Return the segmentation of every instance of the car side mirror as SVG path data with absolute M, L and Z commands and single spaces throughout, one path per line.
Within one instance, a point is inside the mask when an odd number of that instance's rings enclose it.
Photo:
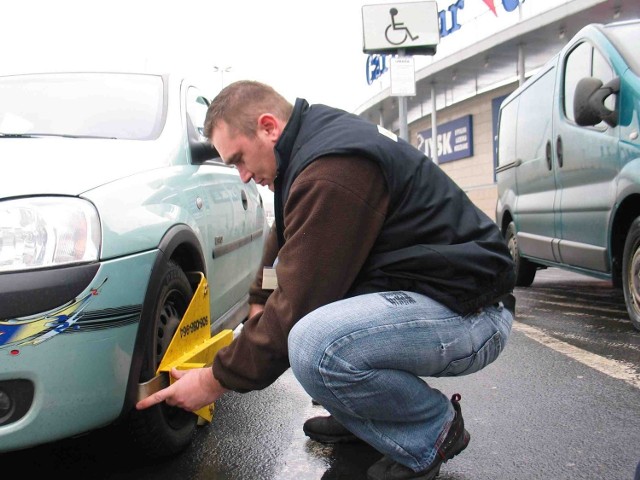
M 592 126 L 604 121 L 613 128 L 618 125 L 618 109 L 611 110 L 606 107 L 604 103 L 607 98 L 613 94 L 617 94 L 620 90 L 620 78 L 617 77 L 604 85 L 601 80 L 593 77 L 584 77 L 577 84 L 574 96 L 574 117 L 577 124 L 581 126 Z
M 207 160 L 211 160 L 217 158 L 219 158 L 219 154 L 215 148 L 207 141 L 194 141 L 190 140 L 189 143 L 191 153 L 192 161 L 195 163 L 201 163 Z
M 190 149 L 192 161 L 195 163 L 199 163 L 216 158 L 219 158 L 219 154 L 215 148 L 211 145 L 209 141 L 203 138 L 196 130 L 190 117 L 187 114 L 187 123 L 188 141 Z

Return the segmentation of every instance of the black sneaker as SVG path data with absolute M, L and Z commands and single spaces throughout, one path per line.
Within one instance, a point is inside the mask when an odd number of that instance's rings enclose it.
M 367 478 L 370 480 L 407 480 L 411 479 L 420 480 L 432 480 L 439 474 L 441 465 L 461 452 L 466 448 L 470 440 L 470 434 L 465 430 L 459 402 L 461 398 L 460 394 L 455 394 L 450 398 L 455 410 L 455 416 L 447 433 L 444 439 L 438 447 L 436 457 L 428 467 L 422 471 L 416 472 L 405 466 L 385 456 L 369 468 L 367 472 Z
M 340 443 L 350 443 L 361 442 L 363 441 L 352 433 L 331 416 L 318 416 L 308 419 L 303 426 L 303 430 L 306 435 L 313 440 L 323 443 L 331 444 Z

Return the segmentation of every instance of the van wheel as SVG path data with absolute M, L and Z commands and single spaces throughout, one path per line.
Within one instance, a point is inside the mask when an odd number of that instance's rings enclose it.
M 527 287 L 533 283 L 537 269 L 537 265 L 520 256 L 518 248 L 515 223 L 511 222 L 508 226 L 506 233 L 506 239 L 508 248 L 513 259 L 516 279 L 516 286 Z
M 153 458 L 164 457 L 178 453 L 190 444 L 197 426 L 197 416 L 180 408 L 168 406 L 165 402 L 146 409 L 138 411 L 134 409 L 131 413 L 128 425 L 130 429 L 131 439 L 146 456 Z M 159 291 L 155 293 L 156 303 L 153 314 L 154 322 L 153 336 L 148 339 L 143 369 L 141 373 L 141 383 L 153 377 L 188 306 L 193 295 L 193 289 L 182 269 L 174 261 L 168 261 L 163 271 Z
M 622 271 L 623 275 L 623 287 L 625 302 L 629 317 L 633 325 L 636 329 L 640 330 L 640 216 L 632 222 L 625 242 Z

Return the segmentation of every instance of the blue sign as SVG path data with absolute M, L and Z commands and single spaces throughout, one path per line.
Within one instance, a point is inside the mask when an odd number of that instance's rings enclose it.
M 468 115 L 444 124 L 437 126 L 437 133 L 436 142 L 438 157 L 438 163 L 443 163 L 468 157 L 473 156 L 472 116 Z M 417 147 L 429 157 L 433 157 L 432 129 L 417 132 L 418 142 Z

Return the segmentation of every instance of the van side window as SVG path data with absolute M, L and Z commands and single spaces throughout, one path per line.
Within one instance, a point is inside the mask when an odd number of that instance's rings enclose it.
M 498 167 L 513 163 L 516 159 L 516 132 L 515 125 L 517 125 L 517 116 L 518 110 L 519 96 L 502 107 L 500 114 L 498 138 Z
M 604 56 L 588 42 L 583 42 L 570 52 L 565 63 L 564 89 L 563 93 L 564 103 L 564 114 L 569 120 L 574 121 L 573 103 L 576 86 L 579 80 L 585 77 L 594 77 L 600 80 L 605 84 L 614 78 L 614 72 L 610 64 Z M 604 103 L 611 110 L 615 110 L 615 96 L 611 95 Z M 603 121 L 599 126 L 605 126 Z
M 612 67 L 604 56 L 596 49 L 594 49 L 593 56 L 592 76 L 601 80 L 605 84 L 612 80 L 615 76 L 614 71 Z M 610 95 L 605 101 L 605 106 L 610 110 L 615 110 L 616 95 Z
M 593 48 L 589 43 L 583 42 L 571 51 L 567 57 L 565 64 L 564 75 L 564 88 L 563 92 L 564 102 L 564 113 L 567 118 L 574 122 L 573 104 L 576 85 L 580 79 L 591 75 L 591 61 Z

